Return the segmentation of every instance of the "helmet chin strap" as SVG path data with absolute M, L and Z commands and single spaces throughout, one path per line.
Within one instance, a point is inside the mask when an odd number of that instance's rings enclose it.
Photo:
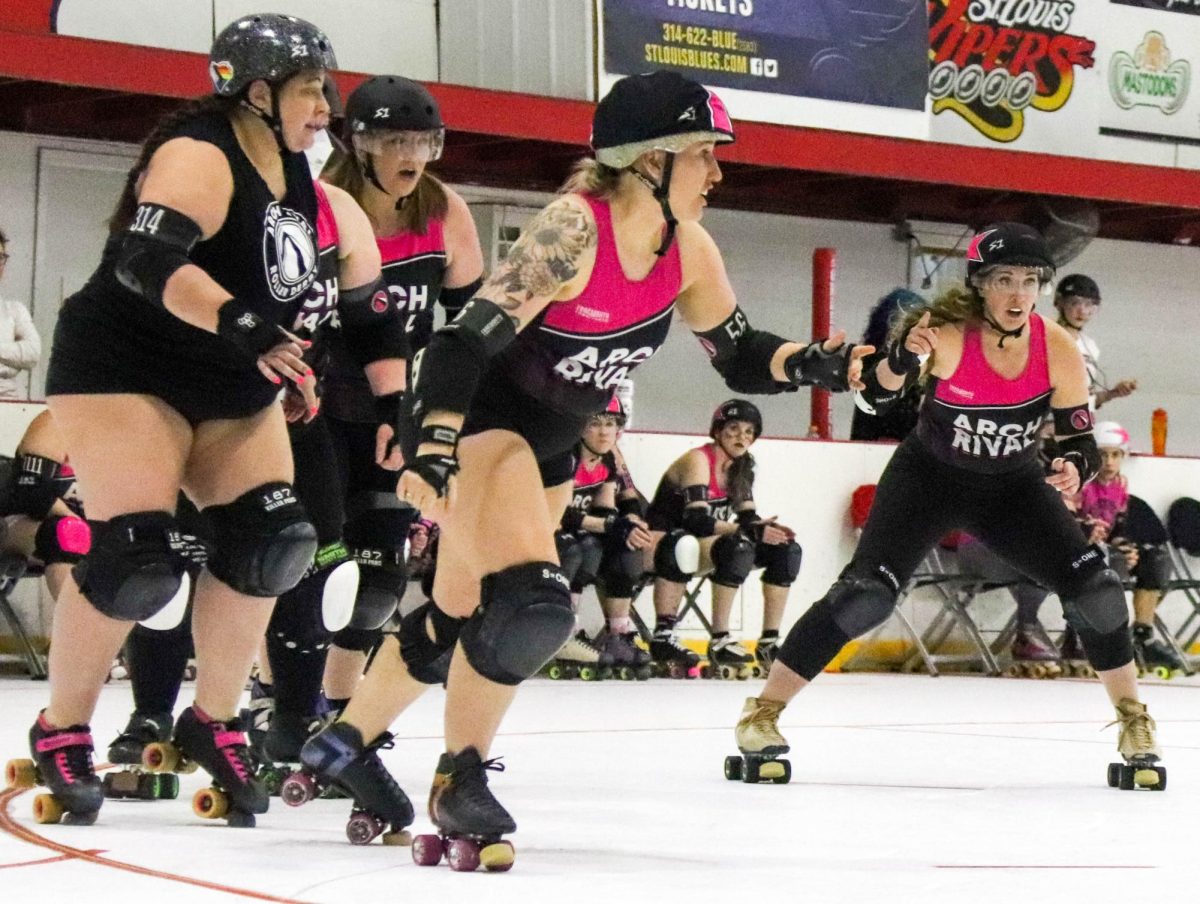
M 242 105 L 256 116 L 269 127 L 275 138 L 278 149 L 282 155 L 291 153 L 284 139 L 281 121 L 275 112 L 266 112 L 252 103 L 247 96 L 243 96 Z M 279 104 L 279 93 L 278 86 L 272 82 L 268 82 L 269 87 L 272 111 L 277 111 Z
M 592 455 L 598 458 L 602 458 L 604 454 L 594 449 L 587 443 L 586 439 L 581 438 L 580 441 L 581 445 Z
M 357 156 L 363 175 L 381 192 L 390 197 L 390 193 L 384 187 L 379 180 L 374 166 L 373 155 L 368 152 L 361 152 L 361 156 Z M 407 204 L 411 195 L 402 195 L 395 201 L 394 210 L 401 211 Z
M 657 185 L 649 178 L 631 166 L 630 171 L 645 185 L 651 190 L 653 196 L 660 204 L 666 223 L 666 229 L 659 247 L 655 252 L 658 257 L 665 255 L 673 240 L 676 226 L 678 222 L 670 206 L 669 197 L 669 188 L 675 153 L 665 152 L 666 156 L 661 179 Z
M 1003 348 L 1005 339 L 1010 338 L 1020 338 L 1023 332 L 1025 323 L 1015 329 L 1009 330 L 1002 327 L 985 311 L 983 317 L 990 327 L 1001 335 L 998 345 L 999 348 Z

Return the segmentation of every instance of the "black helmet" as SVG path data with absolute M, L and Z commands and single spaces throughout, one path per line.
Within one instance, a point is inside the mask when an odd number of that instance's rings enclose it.
M 242 17 L 224 28 L 213 42 L 210 54 L 209 70 L 215 95 L 232 97 L 239 95 L 255 80 L 262 79 L 274 85 L 305 69 L 334 69 L 337 65 L 331 43 L 322 31 L 307 21 L 292 16 L 270 13 L 263 13 Z
M 400 76 L 380 75 L 364 81 L 349 96 L 346 107 L 346 138 L 356 133 L 375 130 L 420 131 L 445 129 L 437 102 L 430 92 L 418 82 Z
M 730 421 L 745 421 L 752 425 L 756 439 L 763 434 L 763 423 L 761 413 L 757 406 L 748 400 L 740 399 L 732 399 L 723 403 L 714 411 L 710 426 L 710 437 L 715 438 L 718 432 Z
M 690 144 L 702 141 L 730 143 L 735 140 L 731 120 L 721 99 L 702 85 L 675 72 L 660 71 L 626 77 L 617 81 L 599 103 L 594 114 L 591 143 L 599 163 L 618 169 L 626 168 L 647 150 L 679 151 Z
M 1040 268 L 1046 271 L 1045 279 L 1052 277 L 1055 270 L 1053 259 L 1043 238 L 1037 230 L 1021 223 L 1003 222 L 986 226 L 970 240 L 966 255 L 968 280 L 984 269 L 1002 265 L 1023 266 Z
M 1098 285 L 1092 278 L 1082 274 L 1072 274 L 1063 278 L 1058 284 L 1057 293 L 1060 297 L 1074 296 L 1093 300 L 1098 303 L 1101 299 L 1101 294 Z

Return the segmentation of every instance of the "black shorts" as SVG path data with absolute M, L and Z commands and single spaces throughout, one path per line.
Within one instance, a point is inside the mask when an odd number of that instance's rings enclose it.
M 194 426 L 202 421 L 249 417 L 274 403 L 280 390 L 219 337 L 184 323 L 166 312 L 152 308 L 149 317 L 144 309 L 138 317 L 121 317 L 121 304 L 147 304 L 140 299 L 122 300 L 80 293 L 68 299 L 61 309 L 55 331 L 46 382 L 46 396 L 78 394 L 140 394 L 161 399 Z
M 481 383 L 473 399 L 461 432 L 463 437 L 495 429 L 506 430 L 520 436 L 530 445 L 539 466 L 543 487 L 557 486 L 572 480 L 577 466 L 575 448 L 587 423 L 587 417 L 555 410 L 523 392 L 505 378 L 489 379 Z

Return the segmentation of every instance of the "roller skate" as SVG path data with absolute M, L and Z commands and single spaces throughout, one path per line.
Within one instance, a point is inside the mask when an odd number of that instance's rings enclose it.
M 652 662 L 650 654 L 635 643 L 636 634 L 632 633 L 624 634 L 612 633 L 605 629 L 596 639 L 602 653 L 610 658 L 614 675 L 621 680 L 647 680 L 652 674 Z
M 104 796 L 109 799 L 170 800 L 177 798 L 179 790 L 178 776 L 171 773 L 152 773 L 143 769 L 143 751 L 148 744 L 169 741 L 174 721 L 171 713 L 142 713 L 134 710 L 127 725 L 107 749 L 109 763 L 125 767 L 119 771 L 105 773 L 102 782 Z
M 440 758 L 429 800 L 429 814 L 439 834 L 418 835 L 413 841 L 412 852 L 414 862 L 422 866 L 434 866 L 444 857 L 453 871 L 473 871 L 481 865 L 488 871 L 502 872 L 511 869 L 515 858 L 514 846 L 501 836 L 515 832 L 516 826 L 511 816 L 495 798 L 488 787 L 487 771 L 504 771 L 504 766 L 496 759 L 482 760 L 474 747 L 468 747 L 455 756 L 445 752 Z
M 1140 676 L 1150 674 L 1161 679 L 1167 680 L 1186 671 L 1185 665 L 1171 648 L 1166 644 L 1153 639 L 1153 626 L 1135 623 L 1132 629 L 1132 635 L 1135 657 Z
M 94 770 L 92 760 L 93 744 L 89 726 L 77 725 L 56 729 L 45 723 L 44 715 L 40 714 L 29 734 L 32 759 L 9 760 L 6 767 L 6 784 L 9 789 L 28 789 L 37 785 L 46 786 L 50 793 L 36 795 L 33 804 L 34 820 L 41 824 L 91 825 L 95 822 L 104 798 L 100 780 Z
M 200 790 L 192 797 L 193 812 L 205 819 L 225 818 L 231 827 L 254 827 L 255 815 L 268 811 L 269 798 L 263 785 L 254 775 L 254 764 L 239 718 L 224 722 L 211 719 L 194 705 L 183 711 L 177 721 L 172 742 L 147 744 L 143 754 L 143 766 L 153 772 L 190 772 L 201 766 L 213 777 L 212 787 Z
M 757 669 L 753 656 L 726 632 L 713 635 L 707 647 L 707 663 L 701 666 L 701 677 L 708 678 L 745 680 L 756 675 Z
M 768 677 L 771 666 L 777 657 L 780 644 L 777 630 L 764 633 L 755 646 L 754 657 L 758 672 L 755 677 Z
M 676 679 L 700 677 L 700 656 L 679 644 L 674 631 L 675 618 L 659 616 L 658 624 L 650 644 L 650 654 L 652 658 L 654 672 L 661 677 L 670 677 Z
M 1017 625 L 1011 648 L 1012 661 L 1006 669 L 1004 674 L 1009 677 L 1042 679 L 1060 677 L 1064 671 L 1060 663 L 1060 654 L 1046 638 L 1040 625 Z
M 1065 675 L 1071 677 L 1096 678 L 1096 673 L 1088 658 L 1077 633 L 1069 624 L 1065 629 L 1059 645 L 1062 667 Z
M 735 739 L 741 755 L 725 757 L 724 773 L 727 780 L 748 783 L 764 783 L 786 784 L 790 781 L 791 773 L 790 761 L 778 758 L 789 751 L 790 747 L 778 729 L 778 719 L 786 704 L 752 697 L 746 699 L 741 716 L 735 728 Z
M 553 680 L 577 678 L 587 681 L 599 680 L 606 676 L 606 672 L 611 672 L 612 661 L 608 654 L 600 652 L 588 639 L 585 632 L 581 630 L 567 641 L 545 668 L 546 675 Z
M 393 735 L 385 732 L 369 744 L 365 744 L 358 729 L 345 722 L 337 722 L 322 729 L 304 744 L 299 755 L 304 770 L 292 774 L 282 784 L 280 796 L 288 806 L 300 806 L 317 797 L 324 788 L 335 787 L 355 802 L 345 831 L 349 840 L 354 845 L 367 844 L 380 835 L 384 845 L 406 845 L 411 843 L 411 836 L 405 828 L 412 823 L 414 815 L 412 804 L 378 757 L 378 750 L 393 747 Z
M 1145 704 L 1126 698 L 1116 706 L 1117 720 L 1109 725 L 1119 724 L 1118 752 L 1124 758 L 1124 763 L 1109 763 L 1106 780 L 1110 787 L 1118 787 L 1122 790 L 1141 788 L 1160 791 L 1165 789 L 1167 781 L 1166 767 L 1156 765 L 1162 756 L 1155 739 L 1155 721 L 1149 716 Z

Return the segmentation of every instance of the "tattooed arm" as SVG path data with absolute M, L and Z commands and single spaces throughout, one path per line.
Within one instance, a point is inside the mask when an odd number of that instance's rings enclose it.
M 526 326 L 552 301 L 573 296 L 575 287 L 585 285 L 591 274 L 597 242 L 597 231 L 593 216 L 582 200 L 565 194 L 543 209 L 525 228 L 505 259 L 485 282 L 476 296 L 493 302 L 507 312 L 518 332 Z

